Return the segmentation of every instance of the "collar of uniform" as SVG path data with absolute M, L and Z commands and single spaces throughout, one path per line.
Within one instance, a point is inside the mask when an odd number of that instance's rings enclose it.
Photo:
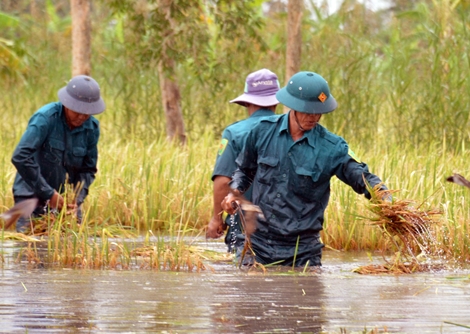
M 85 129 L 93 129 L 92 122 L 91 118 L 94 116 L 91 116 L 90 118 L 85 121 L 82 125 L 72 130 L 71 131 L 75 132 L 84 130 Z M 65 115 L 63 106 L 61 102 L 57 102 L 59 105 L 59 113 L 60 117 L 64 123 L 67 127 L 68 129 L 68 125 L 65 118 Z
M 279 127 L 279 134 L 280 134 L 285 131 L 286 132 L 289 134 L 290 134 L 288 127 L 288 124 L 289 114 L 292 111 L 288 111 L 290 112 L 280 116 L 281 120 L 281 123 Z
M 275 113 L 268 109 L 261 108 L 259 109 L 253 113 L 250 117 L 263 117 L 275 115 L 273 114 Z
M 303 137 L 299 140 L 304 140 L 306 139 L 308 143 L 311 147 L 315 147 L 314 142 L 315 144 L 315 137 L 319 134 L 318 132 L 320 128 L 318 123 L 313 129 L 308 131 L 304 132 Z M 280 134 L 285 131 L 286 133 L 290 135 L 289 128 L 289 113 L 292 112 L 293 111 L 288 111 L 290 112 L 281 116 L 282 120 L 279 129 L 279 134 Z
M 314 148 L 315 147 L 314 142 L 315 144 L 315 138 L 317 137 L 318 133 L 318 125 L 320 124 L 317 124 L 314 128 L 304 133 L 303 139 L 304 138 L 306 138 L 307 141 L 310 146 Z

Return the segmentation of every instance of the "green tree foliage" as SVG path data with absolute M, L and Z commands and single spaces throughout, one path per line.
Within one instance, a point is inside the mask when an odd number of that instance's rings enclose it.
M 219 110 L 211 104 L 215 95 L 223 93 L 228 82 L 241 81 L 241 88 L 244 76 L 248 74 L 267 47 L 260 33 L 264 23 L 261 8 L 262 1 L 237 1 L 233 0 L 203 1 L 186 0 L 180 1 L 159 1 L 101 0 L 107 5 L 111 6 L 115 13 L 114 17 L 118 19 L 123 28 L 121 35 L 124 41 L 125 55 L 128 60 L 126 66 L 141 73 L 155 70 L 159 62 L 168 67 L 169 62 L 175 62 L 178 69 L 177 73 L 183 96 L 183 110 L 187 127 L 190 132 L 204 119 L 211 119 L 215 121 L 217 132 L 227 123 L 222 120 Z M 123 88 L 127 95 L 133 95 L 128 86 Z M 200 113 L 195 114 L 193 109 L 199 109 Z M 125 75 L 127 82 L 129 76 Z
M 470 0 L 393 1 L 393 8 L 373 12 L 357 0 L 347 0 L 336 13 L 327 13 L 322 6 L 314 6 L 311 1 L 306 1 L 306 8 L 312 12 L 304 15 L 302 26 L 303 43 L 301 69 L 318 72 L 328 80 L 333 94 L 339 103 L 339 108 L 333 113 L 322 118 L 322 122 L 331 130 L 345 137 L 354 147 L 373 144 L 375 137 L 386 136 L 391 143 L 420 145 L 444 140 L 455 148 L 469 143 L 470 114 L 469 49 Z M 177 61 L 176 74 L 180 87 L 186 129 L 190 138 L 197 138 L 205 131 L 212 131 L 215 139 L 219 137 L 223 126 L 247 116 L 243 108 L 228 104 L 229 100 L 241 93 L 246 74 L 263 67 L 269 68 L 277 73 L 281 82 L 285 82 L 286 13 L 282 1 L 239 1 L 229 0 L 211 1 L 101 0 L 93 3 L 93 74 L 98 78 L 109 101 L 109 109 L 104 124 L 112 124 L 113 130 L 123 135 L 130 132 L 144 138 L 152 138 L 166 132 L 155 65 L 160 60 L 171 59 Z M 27 68 L 26 86 L 15 85 L 15 93 L 4 97 L 5 104 L 16 106 L 20 101 L 14 99 L 20 89 L 37 108 L 46 99 L 55 99 L 58 85 L 70 77 L 70 40 L 67 1 L 42 1 L 43 20 L 31 20 L 25 0 L 11 3 L 7 15 L 17 18 L 19 25 L 0 30 L 0 37 L 8 41 L 2 45 L 14 52 Z M 15 79 L 4 66 L 9 79 L 1 82 L 3 91 L 8 91 L 7 82 Z M 171 19 L 164 15 L 163 5 L 170 9 Z M 29 112 L 33 107 L 23 108 Z
M 420 3 L 414 9 L 400 13 L 392 23 L 389 44 L 384 46 L 385 58 L 383 63 L 384 71 L 390 82 L 386 89 L 389 103 L 394 107 L 396 129 L 408 134 L 408 139 L 417 144 L 442 139 L 450 141 L 453 146 L 469 139 L 470 111 L 470 81 L 468 75 L 470 71 L 469 51 L 468 12 L 460 1 L 450 1 L 434 1 L 430 4 Z
M 396 7 L 378 12 L 372 12 L 356 1 L 345 1 L 337 13 L 327 14 L 319 7 L 313 7 L 315 16 L 304 21 L 304 50 L 309 56 L 303 58 L 303 67 L 321 73 L 329 81 L 333 93 L 339 104 L 338 110 L 330 117 L 321 120 L 331 129 L 341 134 L 354 144 L 363 142 L 372 143 L 377 136 L 387 136 L 391 141 L 403 144 L 412 143 L 418 146 L 424 143 L 445 140 L 455 147 L 470 140 L 468 129 L 470 125 L 470 82 L 467 75 L 470 71 L 468 33 L 470 11 L 465 1 L 419 1 L 410 9 L 400 10 Z
M 15 16 L 0 12 L 0 31 L 2 32 L 0 35 L 0 77 L 6 78 L 8 76 L 22 75 L 26 67 L 23 57 L 24 51 L 20 44 L 15 42 L 12 31 L 19 28 L 21 25 L 20 19 Z

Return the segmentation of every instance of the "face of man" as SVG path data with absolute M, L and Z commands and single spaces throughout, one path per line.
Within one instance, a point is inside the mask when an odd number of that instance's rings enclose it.
M 317 124 L 321 118 L 322 114 L 310 114 L 298 112 L 296 110 L 295 115 L 300 126 L 303 130 L 304 131 L 308 131 L 314 128 Z
M 66 121 L 70 128 L 72 129 L 76 128 L 80 126 L 87 120 L 90 118 L 90 115 L 82 114 L 71 110 L 64 106 Z

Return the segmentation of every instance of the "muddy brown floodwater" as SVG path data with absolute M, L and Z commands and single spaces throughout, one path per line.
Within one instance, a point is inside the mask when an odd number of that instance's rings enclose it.
M 200 273 L 143 271 L 85 270 L 30 268 L 24 263 L 15 263 L 14 259 L 19 248 L 17 242 L 3 241 L 1 248 L 5 262 L 0 270 L 0 333 L 361 333 L 375 330 L 379 333 L 470 333 L 470 273 L 465 269 L 395 276 L 366 276 L 353 273 L 352 269 L 371 263 L 366 254 L 339 253 L 328 251 L 324 253 L 322 270 L 319 274 L 299 275 L 272 273 L 253 273 L 240 271 L 232 264 L 213 265 L 214 270 Z M 224 246 L 219 242 L 201 242 L 200 246 L 224 251 Z M 384 263 L 379 256 L 374 261 Z

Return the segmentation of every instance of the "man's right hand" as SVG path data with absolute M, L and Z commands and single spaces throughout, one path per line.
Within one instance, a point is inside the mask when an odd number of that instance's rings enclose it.
M 217 217 L 212 217 L 207 227 L 206 234 L 206 238 L 212 238 L 214 239 L 219 238 L 224 235 L 224 231 L 226 227 L 223 221 L 222 220 L 220 215 Z
M 236 212 L 237 208 L 241 203 L 243 199 L 243 198 L 239 191 L 237 190 L 232 190 L 224 199 L 221 204 L 222 207 L 224 211 L 231 215 L 232 215 Z M 239 205 L 235 205 L 236 202 Z
M 54 191 L 54 193 L 50 199 L 49 202 L 49 206 L 51 209 L 55 209 L 59 211 L 61 210 L 64 204 L 64 200 L 62 196 L 56 191 Z
M 59 211 L 61 211 L 64 205 L 64 200 L 62 196 L 56 191 L 54 191 L 54 193 L 50 200 L 49 199 L 49 204 L 48 204 L 51 209 L 55 209 Z M 76 203 L 67 203 L 67 214 L 74 213 L 75 213 L 78 207 Z

